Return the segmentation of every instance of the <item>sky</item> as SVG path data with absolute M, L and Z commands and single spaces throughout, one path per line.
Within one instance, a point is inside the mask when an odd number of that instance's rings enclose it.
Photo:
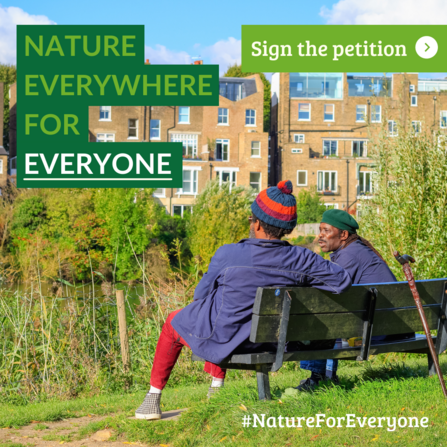
M 16 56 L 15 43 L 16 35 L 15 28 L 18 24 L 145 24 L 145 57 L 155 64 L 190 63 L 196 58 L 203 59 L 205 64 L 219 64 L 221 73 L 234 63 L 240 63 L 241 47 L 241 24 L 447 24 L 447 0 L 399 0 L 376 0 L 369 2 L 362 0 L 259 0 L 252 2 L 233 0 L 218 2 L 207 0 L 172 0 L 168 1 L 152 0 L 132 0 L 132 2 L 87 0 L 66 1 L 56 0 L 26 0 L 0 1 L 0 63 L 15 64 Z M 445 77 L 446 73 L 429 73 L 423 77 Z

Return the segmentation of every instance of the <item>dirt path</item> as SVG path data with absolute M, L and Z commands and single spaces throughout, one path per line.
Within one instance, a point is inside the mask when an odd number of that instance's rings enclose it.
M 0 429 L 0 444 L 7 442 L 39 447 L 49 447 L 63 445 L 69 447 L 97 447 L 102 444 L 108 447 L 126 447 L 130 445 L 141 446 L 146 447 L 146 444 L 137 442 L 119 441 L 109 441 L 110 437 L 114 435 L 113 430 L 102 430 L 95 433 L 86 439 L 73 441 L 61 441 L 61 436 L 76 437 L 80 429 L 93 422 L 100 421 L 111 415 L 101 416 L 83 417 L 54 422 L 48 422 L 36 423 L 17 429 Z M 154 423 L 163 423 L 164 421 L 177 420 L 185 409 L 164 412 L 161 420 Z M 47 437 L 57 437 L 57 440 L 47 440 Z

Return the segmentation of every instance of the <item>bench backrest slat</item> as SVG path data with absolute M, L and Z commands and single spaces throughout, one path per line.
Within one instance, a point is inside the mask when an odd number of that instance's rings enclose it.
M 423 329 L 408 283 L 396 283 L 371 286 L 354 286 L 344 294 L 336 295 L 313 288 L 300 288 L 258 289 L 257 295 L 253 311 L 250 342 L 277 342 L 284 294 L 288 290 L 292 298 L 287 335 L 287 341 L 348 338 L 362 335 L 369 299 L 369 287 L 375 287 L 378 291 L 378 295 L 372 335 L 386 335 L 422 331 Z M 431 281 L 418 281 L 417 286 L 430 328 L 436 329 L 440 312 L 440 305 L 447 279 Z

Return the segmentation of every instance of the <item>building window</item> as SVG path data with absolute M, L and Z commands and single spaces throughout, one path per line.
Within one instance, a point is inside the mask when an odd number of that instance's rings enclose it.
M 342 99 L 343 95 L 343 73 L 290 73 L 289 92 L 291 98 L 310 98 L 314 99 L 318 98 L 323 99 Z
M 418 99 L 416 95 L 412 95 L 411 98 L 411 106 L 415 107 L 416 105 L 417 107 L 417 99 Z
M 352 143 L 352 156 L 357 157 L 367 157 L 366 152 L 367 142 L 362 140 L 356 141 L 355 139 Z
M 182 194 L 197 194 L 197 183 L 198 171 L 196 170 L 188 170 L 184 169 L 183 172 L 183 184 L 182 188 L 180 192 Z
M 219 82 L 219 95 L 224 97 L 232 101 L 238 101 L 246 97 L 245 85 L 241 83 L 229 82 Z
M 392 88 L 392 77 L 374 76 L 367 76 L 347 75 L 348 89 L 348 97 L 378 97 L 391 96 Z
M 254 189 L 259 192 L 261 189 L 261 173 L 257 172 L 251 172 L 250 175 L 250 186 Z
M 412 126 L 413 134 L 416 135 L 420 133 L 421 131 L 421 121 L 412 121 Z
M 372 178 L 374 173 L 370 171 L 361 171 L 363 172 L 359 172 L 359 193 L 360 195 L 365 194 L 369 194 L 373 193 L 373 180 Z
M 102 121 L 111 121 L 111 106 L 100 106 L 99 110 L 100 114 L 99 120 Z
M 324 107 L 324 121 L 334 121 L 334 118 L 335 108 L 333 104 L 325 104 Z
M 155 140 L 160 140 L 160 134 L 161 122 L 160 120 L 152 119 L 150 121 L 150 139 Z
M 337 191 L 337 171 L 317 171 L 317 191 L 325 193 L 333 193 Z
M 294 142 L 297 143 L 304 144 L 305 142 L 305 135 L 303 134 L 294 134 Z
M 440 127 L 443 128 L 447 128 L 447 111 L 440 111 Z
M 356 121 L 359 122 L 364 122 L 366 121 L 367 107 L 366 105 L 357 105 L 356 108 Z
M 219 185 L 221 186 L 225 183 L 229 183 L 229 189 L 231 193 L 231 191 L 233 186 L 236 186 L 236 181 L 237 177 L 236 175 L 236 171 L 232 170 L 233 171 L 219 170 L 217 171 L 216 172 L 216 178 L 219 179 Z
M 248 126 L 256 126 L 256 110 L 252 109 L 248 109 L 246 110 L 245 119 L 245 125 Z
M 128 139 L 137 139 L 138 137 L 138 120 L 136 119 L 129 119 L 128 122 Z
M 165 188 L 159 188 L 154 191 L 153 196 L 159 198 L 165 198 Z
M 323 140 L 323 155 L 326 156 L 330 156 L 332 155 L 336 156 L 338 151 L 338 141 L 330 140 Z
M 10 159 L 9 163 L 10 171 L 10 175 L 16 175 L 16 169 L 17 159 L 18 158 L 14 157 Z
M 190 124 L 190 107 L 184 107 L 180 106 L 179 109 L 179 123 L 186 124 Z
M 3 174 L 3 159 L 0 159 L 0 174 Z
M 297 186 L 307 186 L 307 170 L 298 170 L 297 173 Z
M 221 125 L 228 125 L 229 123 L 229 110 L 226 108 L 218 108 L 218 124 Z
M 171 142 L 181 142 L 183 146 L 183 156 L 186 158 L 191 158 L 197 157 L 197 151 L 198 139 L 197 135 L 191 134 L 171 134 Z
M 229 140 L 227 139 L 217 139 L 216 142 L 215 156 L 215 160 L 222 161 L 229 161 Z
M 173 205 L 173 215 L 176 215 L 182 217 L 182 218 L 192 214 L 192 206 L 190 205 Z
M 114 142 L 115 140 L 115 134 L 102 133 L 98 133 L 96 136 L 96 141 L 99 142 Z
M 388 122 L 388 132 L 390 136 L 398 136 L 398 130 L 396 121 L 390 120 Z
M 410 93 L 414 93 L 415 91 L 415 85 L 410 85 L 409 88 Z
M 379 105 L 372 105 L 371 108 L 371 122 L 376 123 L 380 123 L 381 121 L 381 106 Z
M 260 148 L 261 143 L 257 141 L 252 141 L 251 144 L 251 157 L 261 157 Z
M 311 104 L 309 103 L 303 103 L 298 105 L 298 120 L 305 121 L 310 121 L 311 119 Z
M 328 209 L 338 209 L 339 207 L 337 203 L 324 203 L 324 204 L 327 210 Z

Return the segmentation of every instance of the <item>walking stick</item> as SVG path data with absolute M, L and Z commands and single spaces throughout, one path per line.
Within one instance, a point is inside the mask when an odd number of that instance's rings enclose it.
M 403 267 L 404 273 L 408 282 L 415 301 L 418 312 L 421 319 L 428 344 L 430 353 L 434 363 L 435 367 L 442 389 L 444 396 L 447 397 L 447 392 L 443 376 L 440 367 L 428 324 L 421 302 L 419 294 L 417 290 L 412 270 L 409 263 L 413 263 L 416 261 L 410 256 L 405 254 L 401 256 L 398 251 L 394 251 L 394 256 Z

